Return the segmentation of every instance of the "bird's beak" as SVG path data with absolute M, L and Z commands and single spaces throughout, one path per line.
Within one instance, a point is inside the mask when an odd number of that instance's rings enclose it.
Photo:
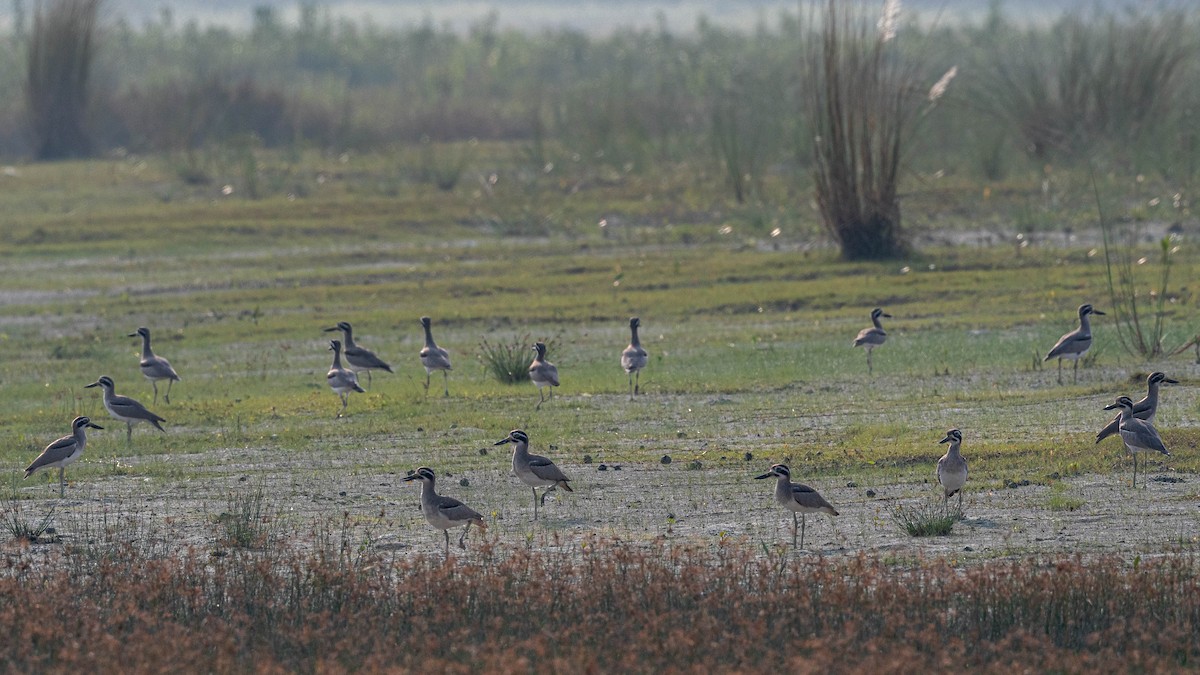
M 85 386 L 85 388 L 90 388 L 95 387 L 100 385 L 100 381 L 96 381 L 98 382 L 95 382 Z
M 324 329 L 322 330 L 325 332 L 332 332 L 340 330 L 339 328 L 335 326 L 336 327 L 332 327 Z
M 420 478 L 419 474 L 414 474 L 406 476 L 403 480 L 403 481 L 407 482 L 415 480 L 417 480 Z
M 881 314 L 882 317 L 891 318 L 893 318 L 893 316 L 887 313 L 882 313 L 884 314 Z
M 98 425 L 94 423 L 89 422 L 87 426 L 96 429 L 103 430 L 104 427 Z
M 128 337 L 138 337 L 139 335 L 139 334 L 135 332 L 133 333 L 128 334 Z
M 1096 315 L 1100 315 L 1102 316 L 1106 314 L 1105 312 L 1098 310 L 1093 309 L 1091 313 Z
M 1115 403 L 1107 405 L 1102 409 L 1107 410 L 1111 410 L 1121 407 Z
M 511 437 L 507 437 L 503 439 L 494 443 L 494 446 L 498 446 L 504 444 L 512 442 L 512 441 Z
M 951 436 L 948 435 L 937 443 L 942 444 L 950 442 L 953 440 Z
M 768 472 L 764 474 L 756 477 L 755 479 L 764 479 L 772 477 L 775 475 L 773 472 Z
M 1175 384 L 1179 384 L 1179 381 L 1171 378 L 1163 378 L 1163 383 Z

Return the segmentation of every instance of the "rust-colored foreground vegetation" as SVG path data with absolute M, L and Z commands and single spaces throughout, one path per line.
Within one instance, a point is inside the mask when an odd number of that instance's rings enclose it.
M 997 561 L 959 569 L 942 560 L 898 564 L 867 556 L 847 559 L 801 558 L 732 541 L 715 548 L 593 539 L 581 546 L 528 550 L 488 546 L 450 562 L 332 546 L 314 550 L 234 551 L 219 557 L 191 550 L 171 555 L 150 555 L 131 546 L 112 550 L 10 549 L 0 588 L 0 631 L 5 637 L 4 669 L 15 672 L 320 672 L 418 670 L 433 672 L 744 671 L 920 671 L 956 668 L 1065 672 L 1126 670 L 1157 671 L 1195 666 L 1200 655 L 1200 578 L 1195 554 L 1183 553 L 1140 564 L 1114 557 Z

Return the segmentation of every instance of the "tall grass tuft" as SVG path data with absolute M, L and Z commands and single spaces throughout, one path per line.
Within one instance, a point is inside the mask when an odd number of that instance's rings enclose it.
M 1115 320 L 1119 340 L 1123 348 L 1132 355 L 1150 359 L 1178 351 L 1177 346 L 1168 347 L 1164 345 L 1167 334 L 1167 302 L 1173 259 L 1179 248 L 1175 235 L 1166 235 L 1158 242 L 1156 253 L 1158 268 L 1156 272 L 1157 284 L 1146 293 L 1139 291 L 1137 269 L 1151 261 L 1151 256 L 1140 256 L 1137 247 L 1137 228 L 1131 227 L 1127 230 L 1124 244 L 1119 244 L 1111 221 L 1105 217 L 1100 204 L 1099 191 L 1096 187 L 1096 199 L 1103 242 L 1106 276 L 1110 301 Z
M 862 11 L 839 0 L 829 0 L 820 14 L 819 33 L 805 52 L 810 94 L 806 99 L 815 137 L 813 146 L 816 197 L 824 225 L 846 259 L 879 259 L 900 256 L 909 249 L 902 227 L 898 188 L 900 164 L 905 146 L 911 139 L 923 97 L 916 96 L 918 75 L 917 60 L 902 56 L 895 47 L 900 2 L 887 1 L 881 21 L 869 21 Z M 944 92 L 954 74 L 948 73 L 928 96 L 932 102 Z
M 39 4 L 34 16 L 33 32 L 28 39 L 25 89 L 28 118 L 34 139 L 36 158 L 46 160 L 88 156 L 93 148 L 85 126 L 90 95 L 89 81 L 96 52 L 97 15 L 103 0 L 52 0 L 47 7 Z
M 265 502 L 264 490 L 261 485 L 249 492 L 229 492 L 227 509 L 215 518 L 220 530 L 222 544 L 235 548 L 262 548 L 270 544 L 274 538 L 273 521 L 270 505 Z
M 1007 45 L 1005 58 L 991 58 L 982 66 L 985 74 L 974 93 L 985 109 L 999 114 L 1017 127 L 1032 155 L 1042 159 L 1093 151 L 1096 144 L 1106 142 L 1129 144 L 1165 121 L 1179 96 L 1189 61 L 1195 57 L 1198 48 L 1188 33 L 1195 27 L 1188 9 L 1165 9 L 1152 13 L 1133 12 L 1121 18 L 1107 12 L 1087 19 L 1078 14 L 1066 15 L 1048 30 L 1040 27 L 1022 32 L 1000 20 L 985 37 L 990 53 Z

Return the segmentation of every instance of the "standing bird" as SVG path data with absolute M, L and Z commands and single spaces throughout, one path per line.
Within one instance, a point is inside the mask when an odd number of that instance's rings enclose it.
M 1103 316 L 1104 312 L 1094 309 L 1092 305 L 1086 303 L 1079 306 L 1078 312 L 1080 327 L 1063 335 L 1045 357 L 1042 362 L 1048 361 L 1053 358 L 1058 358 L 1058 383 L 1063 385 L 1062 376 L 1062 359 L 1068 359 L 1074 361 L 1073 372 L 1073 383 L 1077 383 L 1077 375 L 1078 361 L 1085 355 L 1092 345 L 1092 336 L 1089 315 L 1093 314 Z
M 368 387 L 371 383 L 371 370 L 379 369 L 392 373 L 392 367 L 378 357 L 370 350 L 356 344 L 353 339 L 352 326 L 349 322 L 341 321 L 336 326 L 324 329 L 324 332 L 342 331 L 344 338 L 344 353 L 347 364 L 356 374 L 365 371 L 368 375 Z
M 546 346 L 543 342 L 536 342 L 532 349 L 537 353 L 528 370 L 530 379 L 537 387 L 539 392 L 539 404 L 534 408 L 540 410 L 540 406 L 545 400 L 541 389 L 546 386 L 555 387 L 560 385 L 557 369 L 555 365 L 545 360 Z M 553 389 L 551 389 L 551 399 L 553 395 Z
M 39 470 L 58 467 L 60 471 L 60 498 L 65 497 L 65 480 L 64 475 L 65 467 L 79 458 L 86 446 L 86 428 L 104 429 L 93 423 L 87 416 L 75 417 L 72 423 L 72 435 L 65 436 L 49 444 L 35 460 L 25 469 L 24 478 L 26 479 Z
M 132 426 L 140 422 L 146 422 L 165 433 L 165 429 L 160 425 L 165 419 L 150 411 L 141 403 L 129 397 L 116 395 L 114 381 L 106 375 L 101 377 L 95 382 L 84 388 L 103 387 L 103 405 L 112 417 L 127 424 L 127 445 L 131 442 Z
M 1144 398 L 1134 403 L 1132 413 L 1134 417 L 1152 423 L 1155 417 L 1158 404 L 1160 386 L 1162 383 L 1179 384 L 1177 380 L 1171 379 L 1161 372 L 1155 372 L 1148 376 L 1147 382 L 1148 392 Z M 1096 444 L 1108 437 L 1119 433 L 1120 412 L 1096 435 Z
M 639 339 L 638 332 L 641 320 L 637 317 L 632 317 L 630 321 L 631 339 L 630 343 L 623 351 L 621 355 L 621 364 L 626 373 L 629 374 L 630 394 L 631 401 L 639 391 L 640 377 L 640 370 L 646 366 L 648 359 L 648 354 L 642 347 Z
M 157 404 L 157 380 L 168 380 L 168 388 L 163 400 L 169 405 L 169 392 L 174 381 L 180 381 L 181 379 L 167 359 L 155 355 L 151 348 L 150 330 L 145 327 L 139 327 L 135 332 L 128 335 L 128 337 L 141 337 L 143 342 L 141 359 L 139 365 L 141 371 L 145 378 L 151 381 L 154 391 L 154 404 Z
M 435 491 L 435 473 L 431 468 L 422 467 L 402 480 L 407 481 L 420 480 L 422 484 L 421 495 L 421 509 L 426 520 L 432 526 L 443 531 L 445 539 L 445 554 L 449 558 L 449 529 L 458 525 L 465 525 L 464 529 L 459 541 L 459 546 L 465 550 L 465 539 L 472 523 L 485 531 L 487 527 L 482 515 L 456 499 L 451 497 L 438 495 Z
M 854 347 L 863 346 L 866 351 L 869 373 L 873 375 L 872 356 L 872 350 L 884 344 L 887 336 L 880 323 L 880 317 L 892 318 L 892 315 L 886 313 L 880 308 L 874 308 L 871 313 L 871 318 L 873 325 L 860 331 L 853 342 Z
M 529 437 L 523 430 L 512 430 L 507 437 L 495 443 L 496 446 L 512 442 L 514 446 L 512 461 L 513 471 L 522 482 L 531 487 L 533 494 L 535 511 L 534 520 L 537 521 L 539 501 L 543 506 L 546 495 L 560 486 L 567 492 L 574 492 L 568 484 L 570 480 L 549 458 L 538 455 L 533 455 L 528 452 Z M 540 486 L 549 486 L 539 498 L 536 488 Z
M 355 373 L 342 367 L 341 362 L 341 343 L 337 340 L 331 340 L 329 349 L 334 352 L 333 362 L 331 368 L 327 373 L 327 381 L 331 389 L 340 396 L 343 406 L 336 417 L 341 417 L 347 408 L 348 402 L 348 395 L 351 391 L 366 392 L 359 384 Z
M 448 397 L 448 371 L 452 370 L 449 354 L 446 350 L 438 346 L 433 339 L 431 331 L 431 319 L 427 317 L 421 317 L 420 321 L 424 329 L 425 337 L 425 345 L 419 354 L 421 362 L 427 372 L 427 380 L 425 384 L 425 392 L 427 397 L 430 384 L 430 377 L 432 372 L 439 370 L 443 372 L 445 389 L 444 396 Z
M 1133 455 L 1134 467 L 1133 485 L 1136 489 L 1137 461 L 1137 453 L 1157 451 L 1167 456 L 1172 456 L 1166 448 L 1158 432 L 1151 423 L 1133 416 L 1133 402 L 1128 396 L 1122 396 L 1117 398 L 1115 403 L 1108 405 L 1103 409 L 1108 410 L 1119 408 L 1121 417 L 1119 425 L 1119 432 L 1128 452 Z
M 956 493 L 959 495 L 958 507 L 960 514 L 962 510 L 962 489 L 968 477 L 968 466 L 960 451 L 962 439 L 962 433 L 957 429 L 951 429 L 939 443 L 949 443 L 949 448 L 946 454 L 938 460 L 936 472 L 938 480 L 944 490 L 944 505 L 948 503 L 948 499 Z
M 756 479 L 764 479 L 774 476 L 778 478 L 774 496 L 777 502 L 793 513 L 793 548 L 796 548 L 797 513 L 799 513 L 800 547 L 803 547 L 805 528 L 805 514 L 809 513 L 824 512 L 834 516 L 840 515 L 822 496 L 809 486 L 791 482 L 788 466 L 781 464 L 774 464 L 767 473 L 756 477 Z

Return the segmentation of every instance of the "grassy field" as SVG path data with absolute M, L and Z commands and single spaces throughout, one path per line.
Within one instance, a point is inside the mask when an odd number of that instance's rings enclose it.
M 0 376 L 6 400 L 0 460 L 9 468 L 7 522 L 50 521 L 54 545 L 8 554 L 18 565 L 103 544 L 133 542 L 151 559 L 186 548 L 216 555 L 294 544 L 321 551 L 318 532 L 335 526 L 356 551 L 407 565 L 440 555 L 441 537 L 420 519 L 415 485 L 400 480 L 419 465 L 437 469 L 440 489 L 481 511 L 491 527 L 482 542 L 474 532 L 468 547 L 571 556 L 596 536 L 634 543 L 639 551 L 669 544 L 716 555 L 728 545 L 759 561 L 876 555 L 887 565 L 945 556 L 956 566 L 1080 551 L 1132 559 L 1194 550 L 1200 538 L 1198 367 L 1190 353 L 1150 364 L 1120 350 L 1111 316 L 1095 320 L 1096 345 L 1073 384 L 1060 385 L 1041 356 L 1075 321 L 1079 303 L 1108 308 L 1106 269 L 1084 218 L 1066 216 L 1072 231 L 1026 230 L 1033 244 L 1022 248 L 1001 224 L 1040 188 L 1015 182 L 983 204 L 972 187 L 912 197 L 918 205 L 976 203 L 965 217 L 939 216 L 941 228 L 924 227 L 929 244 L 910 260 L 846 264 L 824 245 L 810 214 L 795 220 L 754 207 L 715 206 L 694 190 L 670 191 L 634 179 L 564 190 L 552 181 L 509 192 L 468 185 L 449 193 L 403 182 L 380 189 L 386 160 L 333 158 L 291 169 L 296 195 L 255 201 L 180 184 L 168 166 L 142 159 L 15 167 L 0 177 Z M 1129 488 L 1130 462 L 1117 441 L 1092 442 L 1116 394 L 1143 395 L 1146 373 L 1161 369 L 1183 383 L 1166 389 L 1157 424 L 1174 456 L 1149 459 L 1149 489 Z M 912 541 L 893 522 L 893 511 L 937 498 L 933 471 L 945 430 L 962 428 L 971 469 L 966 516 L 950 537 Z M 167 434 L 137 426 L 131 446 L 88 384 L 108 374 L 119 392 L 150 404 L 153 391 L 138 371 L 137 326 L 151 327 L 156 353 L 169 358 L 183 379 L 153 409 L 167 419 Z M 489 378 L 478 357 L 481 339 L 508 345 L 547 339 L 564 383 L 539 411 L 533 385 L 505 385 Z M 356 338 L 392 364 L 396 374 L 376 373 L 369 393 L 352 395 L 346 418 L 323 379 L 330 362 L 327 328 L 342 320 L 353 322 Z M 577 494 L 554 496 L 535 525 L 529 491 L 509 474 L 509 454 L 491 444 L 520 427 L 574 478 Z M 807 551 L 788 550 L 790 519 L 772 502 L 769 486 L 751 479 L 776 462 L 789 463 L 796 479 L 819 488 L 843 513 L 838 519 L 809 518 Z M 67 500 L 44 474 L 21 482 L 21 469 L 79 413 L 107 427 L 91 435 L 85 457 L 67 469 Z M 1183 343 L 1198 327 L 1194 289 L 1200 260 L 1184 238 L 1173 272 L 1169 339 Z M 419 360 L 423 314 L 454 361 L 447 399 L 436 376 L 428 397 Z M 650 358 L 638 399 L 630 402 L 618 358 L 636 314 Z M 876 305 L 891 313 L 888 344 L 876 352 L 874 378 L 851 341 Z M 1149 218 L 1141 225 L 1151 242 L 1166 228 Z

